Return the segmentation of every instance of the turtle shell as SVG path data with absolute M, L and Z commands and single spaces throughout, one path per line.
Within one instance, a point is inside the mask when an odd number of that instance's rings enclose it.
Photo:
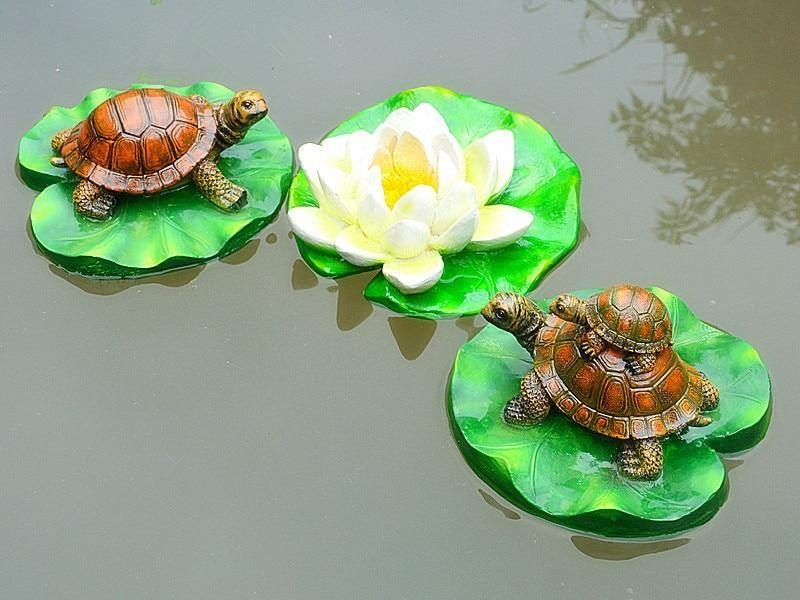
M 636 375 L 626 368 L 625 352 L 615 347 L 608 347 L 594 360 L 586 360 L 580 350 L 579 342 L 582 331 L 579 325 L 550 314 L 537 335 L 533 356 L 535 371 L 552 401 L 562 412 L 581 425 L 602 435 L 623 439 L 637 439 L 662 437 L 681 430 L 699 413 L 703 401 L 701 375 L 697 370 L 683 361 L 671 347 L 659 351 L 654 368 L 647 373 Z
M 647 289 L 629 284 L 623 284 L 608 288 L 597 295 L 587 300 L 586 307 L 587 321 L 590 327 L 608 343 L 628 351 L 638 353 L 657 352 L 668 346 L 671 340 L 672 326 L 667 308 L 657 296 Z
M 145 88 L 125 91 L 99 104 L 87 118 L 75 127 L 61 148 L 61 153 L 68 167 L 79 176 L 109 190 L 133 194 L 153 193 L 175 186 L 190 173 L 197 163 L 207 156 L 215 142 L 216 124 L 212 106 L 206 102 L 197 102 L 184 96 L 156 88 Z

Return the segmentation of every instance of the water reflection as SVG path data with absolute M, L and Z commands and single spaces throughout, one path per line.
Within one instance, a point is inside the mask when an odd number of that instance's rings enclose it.
M 467 339 L 470 340 L 482 329 L 485 322 L 482 318 L 471 316 L 464 316 L 455 320 L 455 324 L 457 328 L 463 331 L 467 334 Z
M 317 276 L 306 264 L 302 259 L 296 259 L 293 264 L 292 268 L 291 281 L 292 288 L 295 290 L 301 290 L 310 289 L 317 286 L 319 281 Z
M 521 515 L 517 512 L 504 506 L 493 496 L 482 489 L 478 488 L 478 492 L 486 503 L 500 512 L 505 518 L 512 520 L 521 520 Z
M 233 265 L 239 265 L 246 262 L 255 256 L 260 244 L 260 240 L 256 238 L 251 240 L 240 249 L 220 259 L 220 262 Z
M 644 542 L 622 542 L 605 540 L 577 535 L 573 535 L 571 540 L 576 549 L 591 558 L 614 561 L 628 560 L 651 554 L 661 553 L 685 546 L 691 541 L 687 538 Z
M 436 321 L 406 317 L 389 317 L 388 322 L 390 329 L 400 351 L 404 358 L 409 361 L 413 361 L 423 354 L 432 339 L 437 327 Z
M 169 287 L 180 287 L 191 283 L 206 266 L 200 265 L 194 267 L 137 279 L 97 279 L 85 277 L 68 272 L 50 263 L 49 268 L 52 273 L 67 282 L 90 294 L 104 296 L 113 295 L 139 285 L 161 285 Z
M 342 331 L 350 331 L 367 319 L 373 313 L 373 306 L 363 295 L 363 291 L 368 282 L 374 277 L 374 272 L 366 272 L 349 276 L 336 280 L 335 285 L 327 289 L 338 292 L 337 301 L 337 326 Z
M 800 244 L 800 102 L 800 81 L 790 63 L 796 49 L 797 3 L 790 0 L 749 1 L 735 11 L 727 0 L 670 0 L 655 2 L 640 0 L 583 0 L 586 5 L 586 23 L 599 22 L 604 29 L 621 31 L 608 53 L 588 59 L 574 68 L 581 69 L 636 40 L 659 39 L 667 53 L 655 88 L 631 90 L 628 98 L 620 100 L 610 119 L 640 157 L 664 173 L 682 175 L 686 190 L 684 199 L 668 201 L 658 212 L 657 237 L 672 244 L 685 243 L 704 230 L 738 215 L 760 222 L 764 229 L 781 234 L 789 244 Z

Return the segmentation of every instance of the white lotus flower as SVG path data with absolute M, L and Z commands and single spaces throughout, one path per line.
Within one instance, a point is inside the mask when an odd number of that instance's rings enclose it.
M 300 238 L 319 249 L 338 254 L 356 266 L 382 265 L 384 277 L 406 294 L 423 292 L 440 280 L 443 270 L 442 255 L 453 254 L 465 249 L 491 250 L 513 243 L 527 231 L 533 218 L 529 212 L 502 204 L 487 205 L 488 201 L 507 186 L 514 168 L 514 137 L 510 130 L 495 130 L 462 149 L 440 114 L 432 105 L 425 103 L 412 110 L 404 108 L 396 110 L 372 133 L 364 131 L 328 138 L 320 144 L 306 144 L 299 148 L 299 159 L 319 206 L 294 207 L 288 213 L 291 227 Z

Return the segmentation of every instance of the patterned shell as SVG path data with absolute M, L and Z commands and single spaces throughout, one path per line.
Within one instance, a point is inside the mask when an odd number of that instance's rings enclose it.
M 586 360 L 579 350 L 580 325 L 562 320 L 554 315 L 549 315 L 544 326 L 540 330 L 534 348 L 534 369 L 555 405 L 575 422 L 602 435 L 621 439 L 662 437 L 681 430 L 697 415 L 702 404 L 701 377 L 698 371 L 683 361 L 672 348 L 667 348 L 658 353 L 655 367 L 648 373 L 636 375 L 626 368 L 625 352 L 615 347 L 608 347 L 593 361 Z
M 153 193 L 175 186 L 190 173 L 197 163 L 208 155 L 215 142 L 216 124 L 211 104 L 192 101 L 188 98 L 162 89 L 146 88 L 126 91 L 105 101 L 95 108 L 86 120 L 75 126 L 60 151 L 68 167 L 78 175 L 112 191 L 134 194 Z
M 631 352 L 657 352 L 668 346 L 671 340 L 672 326 L 666 306 L 656 295 L 644 288 L 628 284 L 609 287 L 587 301 L 587 322 L 606 342 Z

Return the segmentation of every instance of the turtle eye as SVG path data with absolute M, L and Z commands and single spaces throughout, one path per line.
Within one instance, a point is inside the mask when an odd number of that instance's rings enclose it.
M 507 319 L 508 315 L 506 311 L 502 308 L 496 308 L 494 312 L 495 317 L 500 321 L 504 321 Z
M 254 103 L 250 100 L 244 100 L 242 104 L 243 108 L 248 111 L 253 109 L 254 107 Z

